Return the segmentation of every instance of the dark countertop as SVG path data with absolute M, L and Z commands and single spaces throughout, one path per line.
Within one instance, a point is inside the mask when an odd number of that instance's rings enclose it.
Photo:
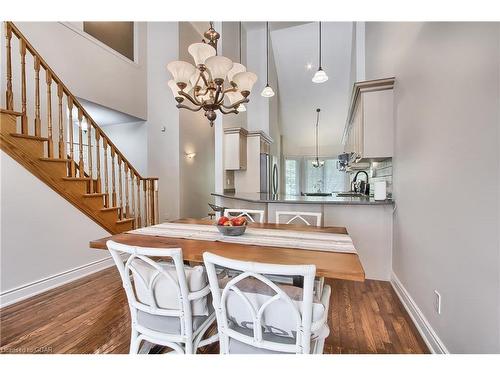
M 326 204 L 349 205 L 392 205 L 394 202 L 391 198 L 383 201 L 376 201 L 372 198 L 348 197 L 338 197 L 334 195 L 325 197 L 321 196 L 297 196 L 280 194 L 276 195 L 265 193 L 231 193 L 212 193 L 213 196 L 245 201 L 255 203 L 275 203 L 298 204 Z

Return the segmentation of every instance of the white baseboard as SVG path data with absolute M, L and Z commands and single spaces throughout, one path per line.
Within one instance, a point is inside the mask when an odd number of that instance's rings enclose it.
M 0 294 L 0 308 L 2 308 L 15 303 L 44 292 L 67 283 L 99 271 L 114 265 L 113 259 L 110 256 L 105 258 L 47 277 L 18 287 L 5 291 Z
M 394 272 L 391 274 L 391 284 L 399 298 L 409 315 L 430 351 L 434 354 L 449 354 L 448 350 L 433 329 L 417 305 Z

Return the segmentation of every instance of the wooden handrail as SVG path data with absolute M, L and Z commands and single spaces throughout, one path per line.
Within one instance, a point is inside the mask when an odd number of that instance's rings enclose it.
M 141 179 L 145 179 L 150 177 L 142 177 L 138 171 L 133 166 L 119 150 L 109 138 L 96 123 L 74 95 L 71 92 L 57 75 L 50 67 L 43 58 L 29 42 L 12 21 L 6 21 L 7 27 L 16 36 L 21 40 L 25 46 L 26 50 L 30 52 L 35 57 L 39 59 L 40 65 L 42 67 L 48 72 L 55 83 L 62 86 L 63 91 L 72 101 L 74 106 L 81 110 L 84 117 L 88 120 L 90 120 L 90 124 L 100 133 L 100 137 L 106 139 L 108 146 L 116 150 L 115 152 L 123 162 L 127 163 L 128 167 Z
M 34 116 L 33 127 L 35 136 L 41 137 L 42 123 L 40 106 L 41 102 L 40 95 L 40 69 L 45 70 L 46 97 L 47 111 L 46 109 L 47 153 L 48 158 L 70 159 L 67 177 L 89 180 L 87 193 L 94 195 L 100 194 L 104 189 L 104 208 L 119 209 L 119 219 L 127 219 L 133 215 L 135 227 L 158 223 L 158 177 L 144 177 L 140 174 L 99 126 L 53 70 L 12 21 L 5 21 L 6 31 L 6 111 L 14 112 L 14 98 L 12 66 L 12 35 L 19 41 L 19 48 L 21 68 L 21 133 L 29 136 L 26 83 L 26 53 L 32 54 L 34 65 Z M 53 119 L 52 106 L 52 88 L 54 84 L 56 89 L 55 94 L 56 113 Z M 67 124 L 69 143 L 69 155 L 64 137 L 65 123 Z M 69 115 L 64 119 L 63 106 L 69 110 Z M 142 182 L 145 194 L 141 200 L 140 187 Z M 104 181 L 102 181 L 101 160 L 104 164 Z M 144 205 L 144 216 L 141 215 L 141 201 Z M 58 144 L 58 153 L 54 152 L 54 145 Z M 73 125 L 73 121 L 78 124 L 76 130 Z M 115 176 L 115 160 L 118 170 Z M 84 156 L 83 147 L 88 147 Z M 108 178 L 111 171 L 111 185 Z M 137 190 L 134 189 L 134 178 L 136 183 Z M 78 153 L 73 149 L 78 146 Z M 110 159 L 111 168 L 107 165 Z M 74 131 L 78 131 L 75 139 Z M 66 96 L 66 105 L 63 103 Z M 85 139 L 82 133 L 86 132 Z M 78 112 L 74 115 L 73 110 Z

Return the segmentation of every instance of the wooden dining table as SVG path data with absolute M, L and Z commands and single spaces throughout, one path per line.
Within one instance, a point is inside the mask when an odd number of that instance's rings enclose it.
M 364 270 L 356 253 L 337 252 L 291 248 L 262 246 L 212 241 L 177 238 L 161 236 L 156 236 L 128 233 L 126 232 L 107 237 L 90 241 L 90 248 L 96 249 L 107 250 L 106 243 L 109 239 L 126 245 L 159 248 L 182 248 L 184 261 L 203 263 L 203 253 L 207 251 L 225 257 L 239 260 L 266 263 L 299 265 L 312 264 L 316 266 L 316 276 L 320 277 L 359 281 L 364 281 L 365 277 Z M 348 234 L 345 227 L 321 227 L 303 226 L 288 224 L 260 223 L 249 223 L 250 227 L 259 228 L 342 234 Z M 177 223 L 213 225 L 212 221 L 195 219 L 179 219 L 171 222 Z

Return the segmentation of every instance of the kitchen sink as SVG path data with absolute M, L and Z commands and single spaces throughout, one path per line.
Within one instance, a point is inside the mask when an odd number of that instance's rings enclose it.
M 367 197 L 364 194 L 356 192 L 342 192 L 340 193 L 336 193 L 336 196 L 339 197 Z

